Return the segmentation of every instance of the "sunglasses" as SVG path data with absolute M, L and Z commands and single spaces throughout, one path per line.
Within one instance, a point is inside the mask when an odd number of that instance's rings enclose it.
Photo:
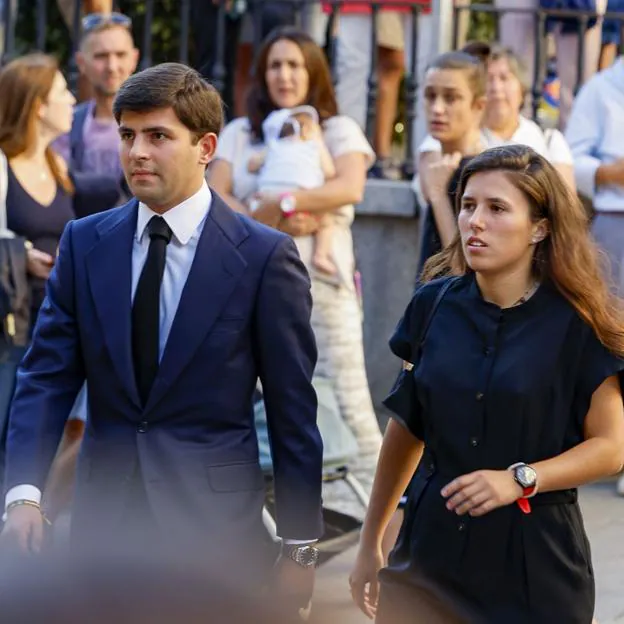
M 106 24 L 116 25 L 131 29 L 132 25 L 132 19 L 123 14 L 115 12 L 110 13 L 92 13 L 85 16 L 82 20 L 82 28 L 84 33 L 87 33 L 100 26 Z

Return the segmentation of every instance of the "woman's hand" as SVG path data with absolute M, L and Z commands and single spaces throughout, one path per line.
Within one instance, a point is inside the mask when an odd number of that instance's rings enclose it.
M 378 573 L 384 565 L 384 559 L 381 546 L 377 547 L 368 547 L 362 544 L 359 549 L 357 557 L 352 571 L 349 578 L 352 597 L 355 603 L 370 620 L 375 618 L 378 600 L 379 588 Z
M 257 193 L 252 200 L 256 208 L 252 213 L 252 217 L 256 220 L 264 224 L 274 228 L 277 228 L 283 218 L 283 214 L 280 208 L 280 201 L 278 196 L 260 193 Z
M 454 172 L 460 164 L 461 155 L 458 151 L 452 154 L 441 155 L 436 159 L 431 161 L 424 169 L 421 175 L 421 184 L 426 197 L 431 201 L 436 201 L 438 198 L 447 196 L 449 182 Z
M 35 277 L 47 280 L 54 265 L 54 259 L 51 255 L 34 248 L 27 251 L 27 270 L 29 274 Z
M 279 226 L 279 230 L 293 237 L 304 236 L 313 234 L 318 230 L 320 218 L 314 215 L 307 213 L 295 213 L 287 218 L 282 220 Z
M 468 514 L 475 517 L 484 515 L 496 509 L 513 503 L 524 495 L 521 487 L 515 480 L 512 472 L 508 470 L 499 471 L 481 470 L 458 477 L 442 489 L 441 493 L 443 497 L 448 499 L 445 507 L 459 515 Z

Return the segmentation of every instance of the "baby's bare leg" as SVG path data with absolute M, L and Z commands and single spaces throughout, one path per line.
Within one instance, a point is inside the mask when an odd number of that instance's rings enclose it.
M 332 258 L 333 246 L 333 220 L 332 215 L 326 215 L 321 220 L 320 226 L 315 236 L 315 247 L 313 259 L 313 264 L 318 270 L 332 275 L 336 273 L 336 266 Z

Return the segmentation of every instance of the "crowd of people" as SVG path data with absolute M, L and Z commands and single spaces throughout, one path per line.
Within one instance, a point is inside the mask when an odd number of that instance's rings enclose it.
M 352 515 L 363 521 L 359 553 L 349 582 L 355 603 L 380 623 L 593 621 L 595 579 L 577 496 L 578 486 L 620 473 L 624 463 L 624 308 L 624 212 L 618 204 L 624 189 L 624 152 L 617 132 L 624 117 L 624 60 L 617 58 L 588 80 L 568 108 L 564 97 L 559 129 L 544 129 L 525 114 L 530 87 L 520 41 L 474 42 L 428 59 L 417 114 L 426 121 L 427 134 L 415 148 L 418 171 L 412 184 L 423 217 L 421 244 L 412 257 L 416 288 L 389 344 L 401 372 L 385 403 L 393 416 L 382 435 L 367 380 L 352 225 L 369 177 L 397 177 L 390 142 L 405 60 L 407 12 L 383 9 L 377 21 L 380 87 L 374 140 L 366 138 L 366 84 L 371 52 L 358 49 L 372 23 L 368 7 L 354 4 L 337 22 L 336 88 L 323 46 L 326 12 L 308 7 L 304 29 L 286 24 L 293 16 L 268 2 L 259 10 L 263 39 L 251 74 L 230 69 L 224 97 L 236 99 L 236 117 L 226 122 L 222 96 L 202 77 L 215 60 L 214 38 L 200 37 L 198 70 L 168 62 L 139 72 L 131 18 L 107 8 L 84 15 L 77 62 L 88 97 L 77 104 L 54 57 L 40 53 L 14 58 L 0 72 L 0 119 L 0 287 L 5 297 L 0 390 L 5 516 L 1 541 L 22 551 L 46 550 L 49 524 L 71 515 L 71 543 L 84 555 L 162 556 L 176 567 L 185 556 L 238 594 L 269 583 L 285 606 L 278 616 L 302 617 L 312 593 L 324 507 Z M 316 419 L 318 380 L 328 381 L 339 414 L 358 446 L 350 469 L 371 500 L 364 511 L 338 483 L 323 483 L 323 443 Z M 271 475 L 260 470 L 253 406 L 262 396 L 272 459 Z M 276 546 L 263 525 L 266 478 L 274 487 L 277 533 L 282 543 Z M 216 17 L 216 6 L 194 2 L 196 24 Z M 243 29 L 245 16 L 230 8 L 228 28 Z M 624 476 L 615 487 L 624 496 Z

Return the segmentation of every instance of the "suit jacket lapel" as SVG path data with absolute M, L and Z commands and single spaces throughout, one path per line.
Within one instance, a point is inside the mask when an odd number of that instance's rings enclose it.
M 217 194 L 212 191 L 212 204 L 203 228 L 189 275 L 186 281 L 161 362 L 159 371 L 146 406 L 147 413 L 155 406 L 190 361 L 198 348 L 205 339 L 234 290 L 247 265 L 237 247 L 249 235 L 246 227 Z
M 131 348 L 131 283 L 133 239 L 136 231 L 137 209 L 138 203 L 134 200 L 125 206 L 112 212 L 110 216 L 99 223 L 97 227 L 100 239 L 87 255 L 86 259 L 89 283 L 97 315 L 102 328 L 104 339 L 116 371 L 130 398 L 137 406 L 141 405 L 135 381 Z

